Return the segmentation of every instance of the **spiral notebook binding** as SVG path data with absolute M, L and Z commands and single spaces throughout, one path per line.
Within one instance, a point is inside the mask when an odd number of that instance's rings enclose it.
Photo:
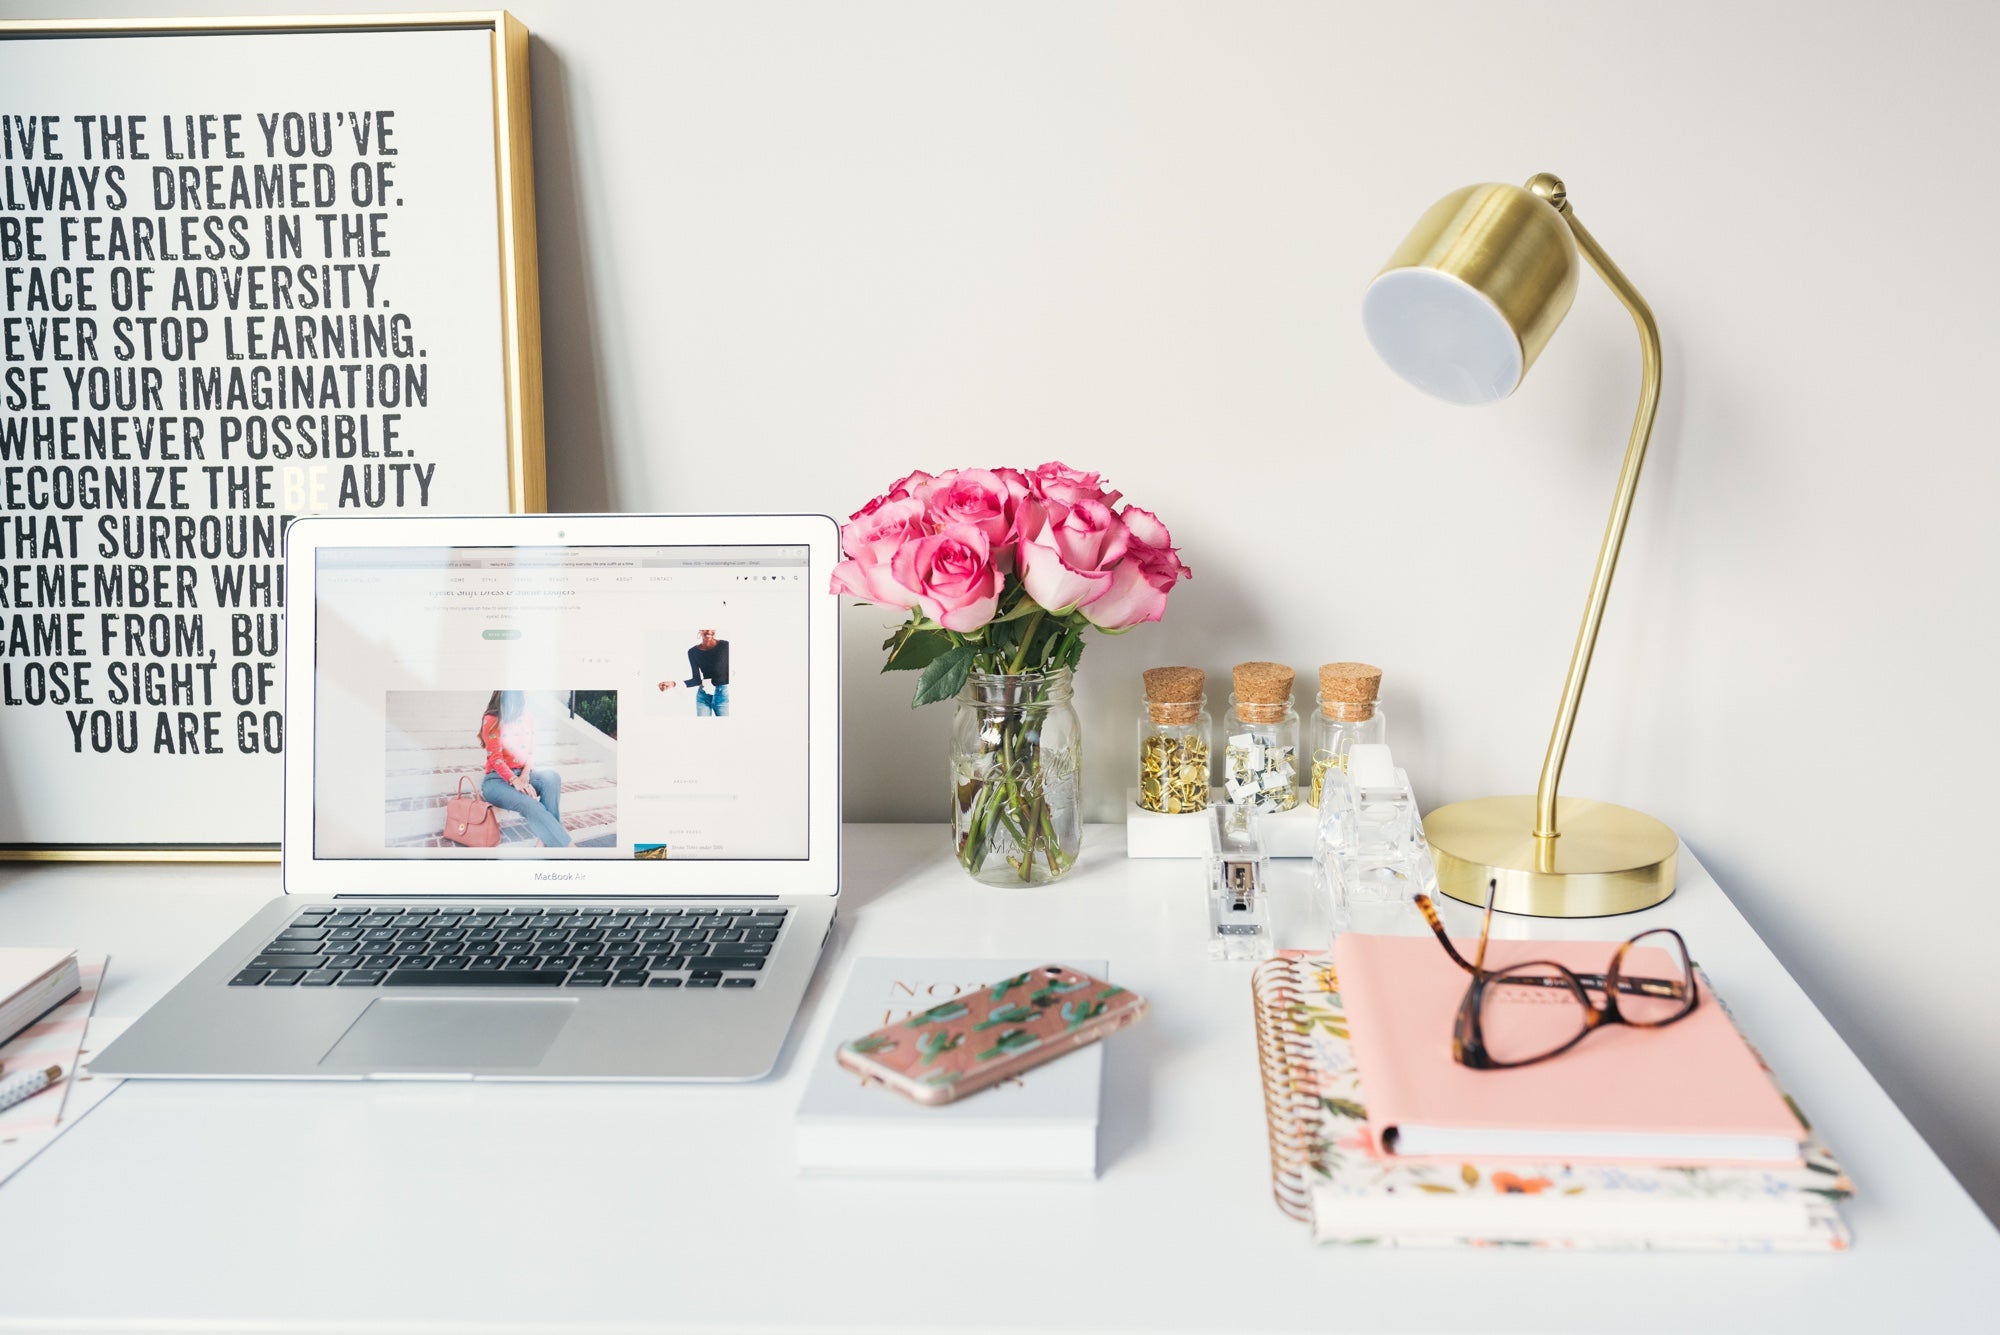
M 1306 1223 L 1312 1219 L 1308 1183 L 1320 1103 L 1313 1071 L 1313 1048 L 1297 1029 L 1293 1014 L 1302 994 L 1295 960 L 1281 957 L 1266 961 L 1253 972 L 1252 985 L 1259 1064 L 1265 1099 L 1274 1201 L 1286 1216 Z

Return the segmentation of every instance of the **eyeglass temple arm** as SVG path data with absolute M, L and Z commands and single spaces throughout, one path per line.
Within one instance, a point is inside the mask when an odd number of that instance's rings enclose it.
M 1428 895 L 1420 893 L 1414 897 L 1414 901 L 1448 956 L 1461 968 L 1476 975 L 1479 971 L 1473 963 L 1467 960 L 1457 951 L 1444 927 L 1432 901 Z

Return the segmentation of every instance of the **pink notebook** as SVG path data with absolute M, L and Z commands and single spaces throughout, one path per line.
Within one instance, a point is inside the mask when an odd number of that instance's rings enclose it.
M 1355 1061 L 1367 1085 L 1368 1133 L 1378 1153 L 1412 1158 L 1462 1157 L 1640 1161 L 1659 1164 L 1798 1164 L 1805 1130 L 1720 1005 L 1707 998 L 1691 1016 L 1661 1029 L 1611 1026 L 1551 1060 L 1513 1070 L 1474 1070 L 1457 1064 L 1450 1053 L 1454 1016 L 1472 977 L 1446 957 L 1435 938 L 1341 934 L 1333 952 L 1349 1019 Z M 1618 943 L 1495 940 L 1488 945 L 1487 968 L 1534 959 L 1552 959 L 1579 973 L 1602 971 Z M 1669 965 L 1661 952 L 1634 949 L 1626 968 L 1632 974 L 1663 973 Z M 1469 958 L 1475 943 L 1457 943 Z

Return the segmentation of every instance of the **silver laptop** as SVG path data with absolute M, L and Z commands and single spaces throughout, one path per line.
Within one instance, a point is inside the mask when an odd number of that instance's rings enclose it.
M 832 926 L 839 886 L 838 621 L 828 575 L 838 555 L 836 524 L 824 516 L 515 516 L 298 520 L 289 532 L 283 896 L 265 907 L 91 1064 L 96 1072 L 136 1077 L 754 1080 L 772 1069 Z

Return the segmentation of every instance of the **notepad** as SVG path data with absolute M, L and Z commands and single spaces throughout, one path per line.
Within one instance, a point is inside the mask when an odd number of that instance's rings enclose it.
M 0 949 L 0 1045 L 5 1043 L 79 990 L 81 980 L 74 950 L 10 947 Z
M 1799 1163 L 1804 1132 L 1797 1117 L 1720 1006 L 1705 1003 L 1684 1019 L 1656 1030 L 1614 1025 L 1557 1057 L 1515 1070 L 1475 1070 L 1456 1063 L 1450 1050 L 1454 1019 L 1471 977 L 1447 957 L 1434 939 L 1344 934 L 1335 943 L 1334 957 L 1351 1024 L 1355 1059 L 1369 1085 L 1368 1128 L 1380 1154 L 1395 1157 L 1519 1158 L 1688 1164 L 1782 1165 Z M 1602 970 L 1615 952 L 1618 942 L 1492 941 L 1487 949 L 1487 968 L 1546 958 L 1582 974 Z M 1664 953 L 1636 947 L 1627 957 L 1627 972 L 1663 974 L 1672 968 Z

